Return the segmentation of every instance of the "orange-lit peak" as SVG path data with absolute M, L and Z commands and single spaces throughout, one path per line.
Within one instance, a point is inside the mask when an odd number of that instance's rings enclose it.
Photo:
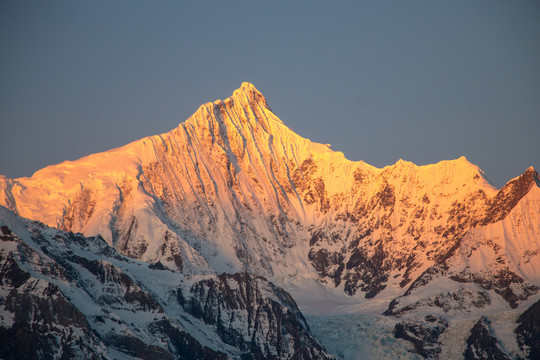
M 242 103 L 257 104 L 262 105 L 267 108 L 270 109 L 267 103 L 265 98 L 262 93 L 257 90 L 254 85 L 248 82 L 243 82 L 239 88 L 233 92 L 233 95 L 225 101 L 230 99 L 234 101 L 239 101 Z

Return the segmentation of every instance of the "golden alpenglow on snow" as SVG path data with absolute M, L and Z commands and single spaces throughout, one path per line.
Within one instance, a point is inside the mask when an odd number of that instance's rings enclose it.
M 538 322 L 540 274 L 540 179 L 532 166 L 498 190 L 487 182 L 483 171 L 463 157 L 421 167 L 404 160 L 383 168 L 348 160 L 344 154 L 295 134 L 271 109 L 265 97 L 251 84 L 245 82 L 229 98 L 203 104 L 192 116 L 167 133 L 147 137 L 121 147 L 41 169 L 29 178 L 0 178 L 1 272 L 0 291 L 0 357 L 62 356 L 75 358 L 256 359 L 408 358 L 475 359 L 483 351 L 501 359 L 540 357 Z M 25 347 L 29 335 L 34 347 Z

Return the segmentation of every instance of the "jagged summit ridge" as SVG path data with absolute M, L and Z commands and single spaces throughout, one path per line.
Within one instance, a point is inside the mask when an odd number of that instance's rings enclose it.
M 229 345 L 245 351 L 279 333 L 250 327 L 251 307 L 235 308 L 246 300 L 242 293 L 267 289 L 272 302 L 261 296 L 262 304 L 283 313 L 273 302 L 292 304 L 292 299 L 273 284 L 288 289 L 301 308 L 316 312 L 359 312 L 367 308 L 400 319 L 395 329 L 417 331 L 418 339 L 402 335 L 407 340 L 421 344 L 420 353 L 427 349 L 436 357 L 446 350 L 438 345 L 455 324 L 451 317 L 471 318 L 518 309 L 537 300 L 540 284 L 540 187 L 538 173 L 531 167 L 498 190 L 485 181 L 482 170 L 463 157 L 420 167 L 404 159 L 380 169 L 359 161 L 350 161 L 327 145 L 315 143 L 293 132 L 270 109 L 264 97 L 252 84 L 245 83 L 228 98 L 203 104 L 193 115 L 168 133 L 150 136 L 116 149 L 41 169 L 30 178 L 10 179 L 0 176 L 0 204 L 17 214 L 67 231 L 57 231 L 18 218 L 0 207 L 14 233 L 30 231 L 15 228 L 21 221 L 36 229 L 29 244 L 38 251 L 62 247 L 62 239 L 74 238 L 86 255 L 59 260 L 60 268 L 72 262 L 77 270 L 122 273 L 123 265 L 142 271 L 140 281 L 130 282 L 132 274 L 118 275 L 126 281 L 115 296 L 126 296 L 143 307 L 148 305 L 143 284 L 154 287 L 147 273 L 156 271 L 184 280 L 175 294 L 168 291 L 155 299 L 163 305 L 172 299 L 177 311 L 204 327 L 184 324 L 203 346 L 238 355 Z M 152 320 L 151 334 L 141 333 L 159 347 L 173 349 L 158 340 L 164 334 L 172 339 L 174 325 Z M 96 261 L 90 252 L 93 242 L 99 243 L 101 261 Z M 88 322 L 101 329 L 103 316 L 90 316 Z M 202 334 L 207 327 L 214 328 L 221 341 Z M 307 325 L 299 314 L 288 318 L 304 329 Z M 231 325 L 239 327 L 242 337 L 223 331 Z M 166 305 L 149 309 L 159 315 L 171 308 Z M 286 340 L 275 349 L 287 349 Z M 97 283 L 91 278 L 81 286 Z M 121 345 L 115 337 L 113 347 Z M 56 255 L 49 251 L 44 258 Z
M 474 229 L 502 223 L 518 207 L 527 215 L 515 223 L 509 220 L 505 227 L 515 230 L 517 242 L 523 237 L 530 239 L 518 256 L 536 257 L 535 248 L 540 237 L 534 210 L 538 202 L 538 187 L 531 187 L 533 175 L 510 183 L 499 191 L 487 183 L 481 170 L 464 157 L 421 167 L 400 159 L 396 164 L 379 169 L 365 163 L 347 160 L 342 153 L 332 151 L 327 145 L 315 143 L 296 134 L 271 111 L 262 95 L 252 84 L 244 83 L 231 97 L 202 105 L 190 118 L 168 133 L 148 137 L 116 149 L 42 169 L 30 178 L 0 180 L 0 204 L 27 218 L 39 220 L 51 226 L 91 236 L 99 234 L 122 254 L 149 262 L 158 261 L 189 274 L 200 274 L 245 271 L 273 279 L 279 283 L 317 280 L 350 295 L 363 294 L 369 297 L 398 294 L 431 266 L 443 264 L 460 252 L 463 241 Z M 507 238 L 506 230 L 495 230 L 485 236 Z M 534 264 L 528 274 L 536 272 Z
M 197 116 L 198 113 L 206 111 L 219 113 L 233 110 L 234 108 L 238 109 L 241 108 L 250 112 L 265 109 L 272 112 L 265 98 L 260 91 L 257 90 L 254 85 L 248 82 L 243 82 L 240 87 L 234 91 L 232 95 L 224 100 L 219 99 L 212 102 L 208 102 L 202 105 L 192 117 Z M 281 122 L 276 116 L 274 120 Z M 256 109 L 260 107 L 261 109 Z
M 266 99 L 261 92 L 256 89 L 254 85 L 248 82 L 243 82 L 240 87 L 240 88 L 234 91 L 232 98 L 236 99 L 244 97 L 247 98 L 248 102 L 252 103 L 256 102 L 260 102 L 264 104 L 270 109 L 267 104 Z

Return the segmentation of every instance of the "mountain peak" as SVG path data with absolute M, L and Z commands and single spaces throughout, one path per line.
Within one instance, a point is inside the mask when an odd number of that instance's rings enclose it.
M 540 186 L 540 176 L 537 170 L 532 166 L 530 166 L 525 172 L 523 175 L 530 174 L 534 180 L 534 181 L 539 188 Z
M 235 92 L 250 93 L 256 93 L 262 95 L 255 87 L 252 83 L 248 82 L 243 82 L 240 87 L 239 89 L 235 90 Z
M 255 86 L 251 83 L 247 82 L 243 82 L 239 88 L 233 92 L 233 94 L 230 99 L 242 102 L 246 102 L 250 104 L 258 104 L 262 105 L 267 108 L 270 109 L 267 103 L 265 98 L 260 91 L 257 90 Z

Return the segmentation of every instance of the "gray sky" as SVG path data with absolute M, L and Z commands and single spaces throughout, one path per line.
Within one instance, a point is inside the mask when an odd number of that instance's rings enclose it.
M 86 1 L 5 1 L 0 2 L 0 117 L 1 121 L 0 174 L 12 177 L 29 176 L 41 167 L 117 147 L 145 136 L 167 132 L 192 114 L 202 103 L 229 96 L 244 81 L 252 82 L 265 96 L 276 115 L 299 134 L 316 142 L 328 143 L 352 160 L 362 160 L 379 167 L 392 164 L 401 158 L 421 165 L 464 156 L 484 170 L 487 177 L 497 188 L 530 166 L 540 167 L 540 1 L 360 1 L 342 2 L 314 1 L 273 2 L 221 1 Z

